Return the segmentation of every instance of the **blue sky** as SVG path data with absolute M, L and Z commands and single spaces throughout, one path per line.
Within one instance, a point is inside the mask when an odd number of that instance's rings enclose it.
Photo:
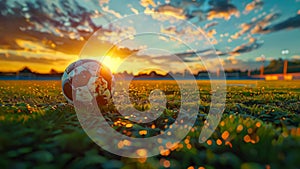
M 182 19 L 195 25 L 202 30 L 218 52 L 225 68 L 254 69 L 261 65 L 260 60 L 263 55 L 267 61 L 280 58 L 300 59 L 300 0 L 191 0 L 158 0 L 128 0 L 124 1 L 116 0 L 56 0 L 50 1 L 28 0 L 3 0 L 0 4 L 0 71 L 15 71 L 25 66 L 29 66 L 35 71 L 46 72 L 53 68 L 63 71 L 67 65 L 77 59 L 84 45 L 95 31 L 103 33 L 104 49 L 109 47 L 112 39 L 133 34 L 147 29 L 152 21 L 139 20 L 135 19 L 131 29 L 128 23 L 124 24 L 128 26 L 126 31 L 123 27 L 103 27 L 108 23 L 114 21 L 118 22 L 129 21 L 123 18 L 130 15 L 157 12 L 170 15 L 176 18 L 177 22 Z M 150 54 L 142 50 L 148 47 L 162 48 L 173 54 L 189 52 L 183 48 L 178 47 L 166 39 L 151 39 L 143 38 L 136 38 L 135 43 L 127 41 L 119 45 L 130 50 L 139 50 L 143 55 Z M 186 36 L 192 38 L 192 33 L 173 26 L 169 22 L 163 30 L 171 32 L 176 37 L 183 38 L 180 33 L 191 34 Z M 122 55 L 124 49 L 117 49 L 114 57 Z M 155 22 L 165 24 L 164 18 L 154 18 Z M 288 55 L 282 55 L 281 50 L 289 50 Z M 202 42 L 198 39 L 189 43 Z M 212 61 L 210 66 L 214 66 Z

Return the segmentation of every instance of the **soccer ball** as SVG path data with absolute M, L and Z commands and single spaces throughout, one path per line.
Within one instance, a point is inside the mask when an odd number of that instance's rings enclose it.
M 63 94 L 69 103 L 73 104 L 74 101 L 78 101 L 85 104 L 90 103 L 95 99 L 99 105 L 107 105 L 111 101 L 112 95 L 112 90 L 114 82 L 114 78 L 110 70 L 106 66 L 95 60 L 89 59 L 83 59 L 75 62 L 68 66 L 63 75 L 62 80 L 62 88 Z

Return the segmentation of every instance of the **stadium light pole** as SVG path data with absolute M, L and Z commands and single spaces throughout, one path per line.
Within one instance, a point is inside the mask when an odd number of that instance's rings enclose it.
M 265 56 L 263 55 L 261 55 L 261 61 L 262 63 L 260 71 L 260 77 L 263 78 L 264 72 L 264 68 Z
M 287 75 L 288 61 L 286 57 L 286 55 L 290 54 L 289 53 L 289 50 L 285 49 L 281 51 L 281 52 L 284 57 L 283 73 L 284 77 L 285 76 Z

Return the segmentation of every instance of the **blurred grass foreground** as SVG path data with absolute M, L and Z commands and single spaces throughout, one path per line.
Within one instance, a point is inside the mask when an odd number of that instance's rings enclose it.
M 62 168 L 121 168 L 125 169 L 140 168 L 186 168 L 190 169 L 239 168 L 245 169 L 256 168 L 298 168 L 300 164 L 300 81 L 228 81 L 226 109 L 216 130 L 211 137 L 203 144 L 198 143 L 198 138 L 205 119 L 209 111 L 211 91 L 209 81 L 198 81 L 201 100 L 200 102 L 199 115 L 196 122 L 189 133 L 176 147 L 166 151 L 162 151 L 160 155 L 145 159 L 131 159 L 117 156 L 105 151 L 95 144 L 83 131 L 77 119 L 73 106 L 68 104 L 61 92 L 60 81 L 0 81 L 0 168 L 14 168 L 18 169 L 33 168 L 53 169 Z M 180 93 L 176 84 L 168 83 L 161 81 L 133 81 L 130 88 L 130 94 L 132 102 L 137 109 L 144 110 L 150 106 L 147 98 L 152 88 L 159 87 L 164 91 L 167 97 L 167 108 L 159 119 L 153 124 L 140 125 L 132 123 L 113 111 L 107 114 L 111 126 L 117 131 L 132 137 L 149 137 L 158 133 L 175 120 L 180 106 Z M 122 142 L 115 146 L 121 147 L 125 144 L 131 144 Z

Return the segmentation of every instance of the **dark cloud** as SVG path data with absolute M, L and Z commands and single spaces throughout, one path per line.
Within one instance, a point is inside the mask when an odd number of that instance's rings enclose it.
M 187 17 L 190 19 L 194 18 L 198 18 L 198 21 L 202 21 L 206 19 L 206 16 L 205 11 L 198 9 L 199 10 L 194 10 L 188 13 Z
M 236 33 L 235 34 L 231 36 L 231 38 L 236 39 L 245 34 L 251 32 L 249 33 L 255 34 L 261 32 L 266 27 L 271 24 L 271 22 L 279 18 L 280 16 L 280 14 L 278 13 L 270 13 L 264 17 L 257 19 L 255 19 L 248 23 L 242 23 L 240 26 L 241 30 Z
M 55 47 L 56 50 L 71 54 L 78 54 L 85 41 L 90 37 L 92 33 L 100 27 L 94 24 L 91 18 L 96 12 L 82 6 L 75 1 L 67 0 L 54 2 L 50 1 L 14 1 L 13 6 L 5 0 L 0 2 L 0 48 L 7 49 L 21 49 L 15 44 L 15 39 L 21 39 L 42 42 L 45 47 L 51 48 Z
M 158 6 L 155 10 L 159 12 L 171 14 L 178 17 L 184 17 L 188 19 L 197 18 L 198 18 L 198 21 L 202 21 L 207 19 L 211 20 L 215 18 L 222 18 L 226 20 L 229 20 L 234 14 L 237 18 L 239 16 L 239 12 L 235 5 L 231 4 L 228 0 L 209 0 L 210 9 L 206 10 L 202 9 L 203 3 L 204 5 L 205 0 L 186 0 L 182 1 L 171 1 L 171 3 Z
M 215 22 L 211 22 L 205 25 L 204 28 L 204 29 L 208 29 L 214 26 L 218 25 L 218 22 L 214 21 Z
M 200 59 L 213 59 L 218 57 L 219 52 L 214 50 L 215 49 L 203 49 L 205 50 L 192 51 L 190 52 L 174 53 L 171 55 L 162 55 L 148 58 L 150 59 L 148 60 L 154 60 L 154 63 L 158 63 L 157 62 L 165 64 L 165 63 L 172 62 L 174 59 L 174 57 L 178 57 L 179 58 L 183 61 L 189 63 L 203 61 Z
M 239 16 L 239 11 L 236 7 L 235 5 L 231 4 L 229 0 L 210 0 L 209 3 L 212 7 L 208 12 L 207 15 L 207 19 L 210 20 L 214 19 L 215 18 L 222 18 L 226 20 L 229 20 L 233 14 L 234 15 L 237 17 Z
M 209 58 L 209 57 L 213 58 L 217 56 L 221 57 L 228 56 L 233 56 L 238 55 L 244 53 L 250 52 L 259 48 L 263 45 L 263 42 L 258 40 L 255 38 L 250 38 L 248 43 L 246 43 L 236 47 L 231 51 L 229 51 L 227 52 L 216 49 L 217 50 L 212 52 L 214 53 L 209 52 L 204 55 L 200 53 L 200 56 L 203 57 Z M 191 60 L 193 59 L 189 58 L 185 60 Z
M 204 49 L 206 50 L 201 50 L 188 52 L 174 53 L 172 55 L 176 56 L 182 59 L 188 58 L 199 57 L 196 55 L 203 55 L 205 53 L 210 53 L 214 52 L 213 49 Z M 162 59 L 166 57 L 166 55 L 162 55 L 158 56 L 155 56 L 156 59 Z
M 185 62 L 198 62 L 202 60 L 200 59 L 213 59 L 218 57 L 227 56 L 238 55 L 244 53 L 250 52 L 261 47 L 263 44 L 264 43 L 254 38 L 250 38 L 248 43 L 243 44 L 234 48 L 232 51 L 227 52 L 219 51 L 221 50 L 208 49 L 196 51 L 187 52 L 177 53 L 171 54 L 174 56 L 176 56 L 183 60 Z M 163 55 L 159 56 L 153 57 L 148 56 L 149 60 L 154 59 L 154 60 L 158 60 L 161 62 L 166 63 L 170 61 L 172 61 L 172 57 L 169 56 L 171 55 Z
M 262 33 L 264 32 L 263 29 L 264 29 L 271 24 L 271 22 L 277 19 L 281 16 L 279 13 L 271 13 L 261 20 L 260 20 L 252 25 L 254 25 L 255 26 L 251 29 L 251 33 L 254 34 L 258 33 Z
M 206 50 L 202 50 L 187 52 L 176 53 L 168 54 L 164 54 L 153 56 L 148 55 L 150 54 L 134 55 L 136 59 L 140 58 L 143 60 L 147 60 L 147 62 L 150 62 L 155 65 L 168 63 L 174 61 L 174 57 L 176 57 L 180 59 L 185 62 L 197 62 L 201 61 L 201 58 L 206 58 L 204 59 L 211 58 L 216 58 L 217 56 L 214 49 L 204 49 Z
M 250 38 L 248 43 L 244 44 L 241 45 L 236 47 L 235 49 L 230 52 L 228 53 L 232 55 L 237 55 L 243 53 L 250 52 L 261 47 L 263 44 L 263 43 L 254 38 Z
M 300 16 L 299 14 L 293 17 L 291 17 L 279 23 L 265 27 L 264 28 L 260 27 L 260 29 L 255 30 L 254 34 L 255 33 L 267 33 L 279 31 L 288 29 L 292 29 L 299 28 L 300 26 Z
M 215 52 L 214 51 L 213 49 L 205 49 L 207 50 L 195 51 L 189 52 L 179 53 L 173 54 L 176 55 L 178 57 L 187 61 L 192 58 L 198 58 L 199 56 L 206 57 L 207 55 L 211 55 Z

